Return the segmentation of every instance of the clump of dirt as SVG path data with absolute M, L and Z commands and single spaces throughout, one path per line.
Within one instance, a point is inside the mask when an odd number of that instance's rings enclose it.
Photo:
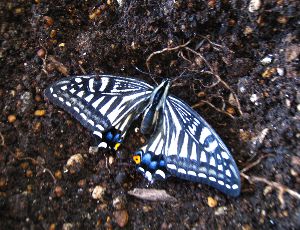
M 46 2 L 37 0 L 27 2 L 19 1 L 1 1 L 0 54 L 0 108 L 1 112 L 0 129 L 0 213 L 1 229 L 83 229 L 124 228 L 133 229 L 232 228 L 253 229 L 257 228 L 298 229 L 300 225 L 299 193 L 300 189 L 300 147 L 299 143 L 300 131 L 299 56 L 300 52 L 299 33 L 299 1 L 270 0 L 208 1 L 149 1 L 63 1 Z M 171 89 L 171 93 L 184 100 L 201 114 L 215 129 L 230 149 L 242 174 L 242 195 L 234 200 L 212 188 L 175 178 L 150 185 L 136 171 L 129 158 L 131 147 L 136 145 L 136 138 L 129 136 L 123 148 L 117 154 L 112 151 L 101 149 L 97 152 L 90 147 L 95 143 L 92 135 L 68 114 L 43 100 L 43 91 L 50 83 L 69 75 L 102 73 L 135 77 L 153 84 L 167 77 L 174 79 L 178 77 Z M 177 201 L 171 202 L 156 202 L 138 199 L 129 195 L 128 190 L 147 187 L 166 190 Z M 76 159 L 68 165 L 69 158 Z

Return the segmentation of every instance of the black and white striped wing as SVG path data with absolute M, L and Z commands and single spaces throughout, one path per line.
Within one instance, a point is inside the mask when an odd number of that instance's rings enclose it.
M 239 171 L 234 160 L 229 151 L 219 137 L 215 132 L 202 117 L 186 104 L 182 101 L 170 95 L 167 99 L 164 117 L 164 129 L 168 135 L 165 141 L 165 147 L 163 152 L 166 163 L 167 170 L 173 175 L 188 180 L 207 184 L 218 189 L 224 193 L 233 196 L 239 196 L 241 187 Z
M 111 128 L 114 128 L 121 131 L 122 135 L 125 135 L 127 129 L 133 120 L 143 112 L 146 104 L 153 89 L 153 87 L 144 82 L 135 79 L 119 77 L 107 75 L 93 75 L 91 76 L 80 76 L 65 78 L 54 83 L 45 90 L 45 96 L 53 103 L 67 111 L 79 121 L 82 125 L 90 130 L 96 135 L 102 138 L 102 133 Z

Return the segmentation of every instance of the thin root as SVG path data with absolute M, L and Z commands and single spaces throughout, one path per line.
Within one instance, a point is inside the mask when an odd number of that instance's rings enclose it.
M 281 208 L 283 208 L 285 207 L 285 203 L 283 195 L 285 194 L 283 193 L 288 193 L 295 198 L 300 200 L 300 194 L 293 190 L 280 183 L 272 181 L 267 180 L 266 178 L 254 176 L 249 176 L 244 173 L 241 173 L 239 174 L 251 183 L 258 182 L 262 182 L 272 187 L 273 188 L 278 190 L 278 200 L 279 200 L 281 204 Z
M 198 103 L 193 105 L 193 106 L 190 107 L 194 108 L 201 107 L 203 104 L 204 103 L 208 105 L 217 111 L 226 115 L 233 119 L 235 118 L 234 116 L 227 112 L 216 107 L 211 103 L 210 102 L 205 100 L 200 100 L 202 101 Z
M 263 159 L 270 156 L 274 156 L 271 154 L 267 154 L 263 156 L 262 156 L 257 160 L 255 162 L 251 163 L 242 169 L 240 175 L 251 183 L 260 182 L 264 183 L 277 190 L 278 190 L 278 195 L 277 197 L 281 204 L 281 208 L 284 208 L 285 206 L 284 193 L 288 193 L 289 194 L 293 197 L 300 200 L 300 194 L 297 192 L 280 183 L 272 181 L 267 180 L 266 178 L 254 176 L 250 176 L 244 173 L 259 164 L 261 161 Z
M 209 69 L 211 71 L 206 71 L 206 72 L 211 74 L 215 76 L 218 80 L 217 82 L 222 84 L 225 88 L 229 90 L 232 94 L 233 95 L 236 102 L 237 108 L 240 115 L 242 116 L 243 114 L 239 100 L 237 96 L 233 90 L 226 82 L 221 79 L 219 75 L 214 73 L 214 71 L 212 67 L 206 59 L 198 52 L 188 47 L 185 47 L 185 49 L 200 57 L 205 63 Z
M 178 50 L 178 49 L 186 47 L 191 41 L 190 39 L 189 41 L 185 43 L 185 44 L 170 48 L 165 48 L 161 50 L 157 51 L 154 52 L 150 54 L 146 60 L 146 65 L 149 72 L 150 72 L 150 61 L 152 58 L 154 56 L 158 54 L 159 54 L 170 51 Z
M 49 173 L 52 178 L 54 182 L 55 185 L 57 181 L 56 180 L 56 179 L 51 171 L 52 170 L 50 170 L 42 165 L 39 161 L 33 158 L 29 157 L 23 157 L 21 158 L 16 158 L 19 160 L 29 160 L 33 163 L 31 164 L 39 165 L 42 169 L 43 173 L 47 172 L 48 173 Z
M 4 137 L 0 131 L 1 144 L 0 142 L 1 147 L 2 146 L 5 146 L 5 141 Z

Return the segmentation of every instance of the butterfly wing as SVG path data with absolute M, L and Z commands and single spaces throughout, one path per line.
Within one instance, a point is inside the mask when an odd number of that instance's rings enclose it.
M 233 196 L 239 196 L 241 187 L 239 171 L 234 160 L 229 151 L 219 137 L 203 118 L 186 104 L 182 101 L 172 96 L 168 96 L 166 103 L 164 118 L 164 128 L 168 134 L 165 143 L 165 148 L 163 152 L 167 170 L 173 175 L 185 179 L 206 184 L 216 188 L 226 194 Z
M 101 138 L 103 133 L 110 129 L 114 128 L 119 131 L 121 135 L 125 135 L 127 129 L 133 120 L 142 113 L 152 91 L 153 91 L 153 87 L 144 82 L 135 79 L 104 75 L 94 75 L 90 76 L 80 76 L 65 78 L 54 83 L 45 90 L 45 96 L 52 102 L 68 112 L 73 116 L 85 127 Z

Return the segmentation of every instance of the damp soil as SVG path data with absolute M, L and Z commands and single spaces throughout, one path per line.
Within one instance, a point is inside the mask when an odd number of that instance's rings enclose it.
M 300 126 L 299 55 L 300 51 L 299 34 L 299 1 L 272 0 L 268 1 L 251 0 L 251 7 L 248 0 L 230 1 L 211 0 L 207 1 L 151 1 L 113 1 L 38 1 L 0 1 L 0 195 L 0 229 L 226 229 L 300 229 L 300 204 L 298 195 L 300 191 Z M 210 187 L 174 178 L 149 185 L 147 181 L 135 171 L 130 155 L 132 148 L 144 140 L 132 131 L 118 152 L 102 149 L 94 151 L 90 147 L 96 144 L 93 135 L 68 114 L 44 99 L 43 90 L 51 83 L 70 75 L 98 74 L 101 73 L 134 77 L 154 85 L 166 77 L 176 79 L 170 91 L 193 107 L 217 132 L 229 148 L 240 170 L 247 168 L 242 177 L 242 191 L 239 197 L 231 198 Z M 177 201 L 149 201 L 136 198 L 127 193 L 135 188 L 152 188 L 164 190 Z M 72 156 L 78 161 L 67 170 L 66 165 Z M 279 193 L 280 188 L 287 188 L 297 193 Z

